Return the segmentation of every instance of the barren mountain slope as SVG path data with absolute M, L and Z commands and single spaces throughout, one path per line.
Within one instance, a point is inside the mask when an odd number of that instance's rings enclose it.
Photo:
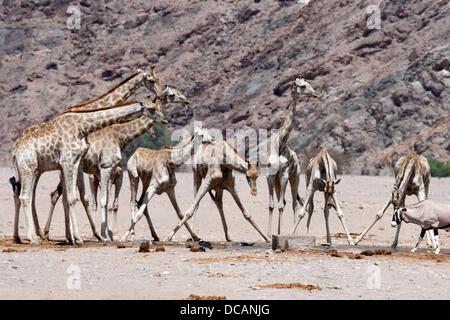
M 164 83 L 175 86 L 194 101 L 190 107 L 174 106 L 167 109 L 173 127 L 185 125 L 194 119 L 203 120 L 209 127 L 256 128 L 278 128 L 290 98 L 285 84 L 298 76 L 308 79 L 321 94 L 321 99 L 300 105 L 297 111 L 297 127 L 291 135 L 290 144 L 302 155 L 309 154 L 321 145 L 328 145 L 346 166 L 344 171 L 351 173 L 388 174 L 393 161 L 413 144 L 426 155 L 446 161 L 450 159 L 449 119 L 450 109 L 450 1 L 405 0 L 380 1 L 381 29 L 368 30 L 367 25 L 367 8 L 374 1 L 338 0 L 312 0 L 304 7 L 297 1 L 262 0 L 258 1 L 118 1 L 80 1 L 81 15 L 81 30 L 69 30 L 66 26 L 66 10 L 72 0 L 44 0 L 22 1 L 4 0 L 1 7 L 0 38 L 0 109 L 3 115 L 0 135 L 1 159 L 9 163 L 9 152 L 13 142 L 23 129 L 56 114 L 64 108 L 101 94 L 139 67 L 144 68 L 154 63 Z M 144 96 L 142 88 L 137 96 Z

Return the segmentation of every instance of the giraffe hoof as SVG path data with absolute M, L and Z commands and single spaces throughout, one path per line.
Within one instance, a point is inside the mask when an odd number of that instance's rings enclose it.
M 21 237 L 15 236 L 13 240 L 14 243 L 18 244 L 22 244 L 22 242 L 20 238 Z
M 81 239 L 76 239 L 75 242 L 76 245 L 80 245 L 84 244 L 84 241 Z
M 30 240 L 30 244 L 39 244 L 40 242 L 40 238 L 31 238 Z
M 94 234 L 94 235 L 92 239 L 93 241 L 98 240 L 96 241 L 104 242 L 104 238 L 103 238 L 99 235 L 98 234 Z
M 413 252 L 417 252 L 417 248 L 413 248 L 412 247 L 411 252 L 415 253 Z

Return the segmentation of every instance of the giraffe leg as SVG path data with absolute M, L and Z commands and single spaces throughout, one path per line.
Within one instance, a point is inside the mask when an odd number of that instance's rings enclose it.
M 141 203 L 140 202 L 140 207 L 132 221 L 132 222 L 128 230 L 123 236 L 120 241 L 126 241 L 128 238 L 131 232 L 134 228 L 136 224 L 142 217 L 143 216 L 149 202 L 152 198 L 156 192 L 157 188 L 157 183 L 151 183 L 147 189 L 146 188 L 145 193 Z
M 72 166 L 70 163 L 62 165 L 62 169 L 64 178 L 65 189 L 67 196 L 67 201 L 70 219 L 70 225 L 71 225 L 75 242 L 80 244 L 84 242 L 83 241 L 80 235 L 78 227 L 75 209 L 77 198 L 77 187 L 78 169 L 80 161 L 79 158 Z
M 294 235 L 296 230 L 297 229 L 300 222 L 306 213 L 307 205 L 312 199 L 314 195 L 315 190 L 314 190 L 313 186 L 309 186 L 307 191 L 307 195 L 305 199 L 305 205 L 301 207 L 299 214 L 297 216 L 298 218 L 296 222 L 291 231 L 291 235 Z
M 95 217 L 95 222 L 98 218 L 97 214 L 98 210 L 97 211 L 98 207 L 97 198 L 98 194 L 99 180 L 95 175 L 89 175 L 89 183 L 91 192 L 92 202 L 92 212 L 94 212 Z
M 225 236 L 225 238 L 227 242 L 231 242 L 231 238 L 229 237 L 228 228 L 226 220 L 223 209 L 223 189 L 220 189 L 216 191 L 216 195 L 214 201 L 219 212 Z
M 171 241 L 173 237 L 176 233 L 193 215 L 195 211 L 201 200 L 204 196 L 210 189 L 211 181 L 213 180 L 209 177 L 206 177 L 201 184 L 196 194 L 194 201 L 192 205 L 187 211 L 183 218 L 182 219 L 179 223 L 169 235 L 167 239 L 167 241 Z
M 151 233 L 151 235 L 154 241 L 160 241 L 160 239 L 153 224 L 150 216 L 148 210 L 148 203 L 145 208 L 144 213 L 145 217 Z M 145 196 L 145 192 L 148 188 L 149 184 L 149 180 L 144 178 L 143 183 L 143 189 L 142 194 L 139 200 L 139 205 L 142 205 Z M 134 226 L 130 234 L 134 239 Z M 136 216 L 137 208 L 136 206 L 136 209 L 132 219 Z M 130 226 L 133 222 L 133 220 L 132 220 Z
M 38 173 L 35 178 L 33 185 L 32 196 L 32 213 L 35 230 L 36 235 L 42 240 L 46 239 L 45 238 L 41 229 L 40 226 L 37 214 L 36 206 L 35 202 L 36 194 L 36 188 L 41 175 L 42 174 Z
M 113 218 L 113 228 L 112 226 L 113 237 L 116 238 L 118 221 L 117 222 L 118 216 L 118 201 L 123 181 L 123 174 L 121 170 L 115 174 L 114 184 L 113 182 L 114 187 L 114 191 L 112 207 L 111 209 Z
M 62 202 L 64 214 L 65 230 L 65 234 L 67 243 L 72 244 L 76 243 L 75 242 L 74 235 L 69 213 L 69 205 L 67 199 L 67 195 L 66 186 L 64 180 L 64 176 L 61 170 L 60 180 L 62 183 Z
M 267 236 L 270 237 L 272 232 L 271 230 L 272 226 L 272 222 L 274 206 L 274 179 L 275 177 L 271 175 L 267 177 L 267 180 L 269 192 L 269 214 L 268 221 Z
M 375 219 L 372 224 L 367 227 L 355 240 L 355 244 L 357 245 L 364 237 L 375 224 L 381 219 L 388 208 L 391 204 L 392 203 L 390 199 L 385 205 L 382 210 L 377 213 L 375 217 Z
M 98 234 L 92 212 L 91 211 L 91 206 L 89 200 L 86 195 L 85 190 L 84 177 L 83 172 L 80 167 L 78 171 L 78 188 L 81 202 L 85 210 L 91 229 L 95 238 L 100 241 L 104 241 L 104 239 Z
M 316 192 L 313 192 L 311 197 L 309 201 L 306 205 L 307 205 L 307 210 L 308 214 L 306 226 L 307 230 L 307 234 L 309 234 L 309 230 L 312 216 L 314 209 L 314 202 L 313 197 L 314 199 L 314 193 Z
M 109 194 L 109 190 L 111 175 L 111 168 L 102 168 L 100 171 L 100 176 L 101 198 L 100 203 L 102 215 L 101 230 L 101 236 L 108 240 L 113 240 L 113 236 L 110 230 L 108 222 L 108 206 L 109 200 L 108 198 Z
M 324 214 L 325 220 L 327 245 L 331 245 L 332 243 L 330 232 L 329 221 L 329 210 L 328 201 L 329 195 L 326 193 L 324 193 L 325 201 L 324 210 Z
M 278 225 L 278 229 L 277 231 L 278 235 L 281 234 L 282 223 L 284 210 L 285 204 L 286 203 L 285 198 L 285 193 L 288 181 L 288 177 L 287 174 L 283 174 L 283 175 L 280 179 L 280 186 L 278 198 L 278 206 L 279 216 Z
M 51 201 L 50 208 L 46 223 L 44 230 L 44 235 L 45 239 L 49 240 L 49 233 L 55 207 L 58 201 L 62 194 L 62 184 L 61 179 L 58 185 L 54 191 L 50 194 Z
M 148 211 L 148 205 L 146 205 L 144 212 L 145 217 L 151 233 L 151 235 L 154 241 L 158 241 L 160 240 L 152 221 Z M 149 185 L 149 180 L 146 178 L 144 178 L 143 181 L 142 195 L 141 196 L 138 203 L 136 203 L 136 208 L 133 214 L 132 213 L 132 218 L 130 224 L 131 225 L 133 225 L 133 220 L 136 215 L 136 213 L 138 210 L 137 205 L 141 206 L 143 204 L 145 195 Z M 133 240 L 135 235 L 134 226 L 130 233 L 130 237 L 131 236 Z
M 21 243 L 20 237 L 19 234 L 19 220 L 21 205 L 20 195 L 21 191 L 21 184 L 19 179 L 18 181 L 14 182 L 13 183 L 14 202 L 15 208 L 14 226 L 13 237 L 15 243 Z
M 242 213 L 244 217 L 255 229 L 262 236 L 266 242 L 270 242 L 270 238 L 265 235 L 264 233 L 253 220 L 251 216 L 248 214 L 243 206 L 236 190 L 234 186 L 233 189 L 229 190 L 232 196 Z
M 130 202 L 131 216 L 131 220 L 130 224 L 131 224 L 135 216 L 137 209 L 137 194 L 139 183 L 139 177 L 136 171 L 134 170 L 129 169 L 128 172 L 129 179 L 130 183 Z M 135 233 L 133 229 L 130 233 L 131 236 L 134 237 Z M 147 188 L 143 188 L 144 191 Z
M 148 225 L 153 239 L 155 241 L 160 241 L 160 239 L 153 224 L 150 216 L 148 210 L 148 206 L 147 206 L 144 211 L 144 214 Z M 134 232 L 134 227 L 133 230 L 132 232 Z
M 202 183 L 202 176 L 194 171 L 193 175 L 194 183 L 194 200 Z M 193 231 L 195 229 L 197 214 L 196 216 L 197 209 L 198 211 L 199 204 L 197 204 L 197 205 L 194 209 L 193 214 L 192 212 L 193 217 L 192 221 L 192 225 L 191 226 Z
M 333 193 L 333 199 L 335 204 L 337 215 L 342 225 L 347 236 L 348 243 L 351 245 L 355 245 L 355 244 L 352 237 L 351 236 L 346 225 L 344 215 L 340 207 L 339 203 L 337 199 L 336 193 Z
M 298 196 L 299 179 L 299 175 L 300 173 L 295 172 L 289 177 L 289 181 L 291 192 L 292 199 L 293 213 L 294 225 L 296 221 L 296 214 L 298 205 L 297 194 Z
M 183 219 L 183 216 L 177 202 L 175 194 L 175 190 L 174 188 L 167 190 L 167 194 L 171 203 L 174 208 L 177 215 L 180 221 Z M 200 239 L 199 238 L 194 232 L 189 224 L 189 223 L 186 222 L 185 225 L 186 229 L 187 229 L 191 236 L 194 241 L 198 241 Z
M 33 187 L 36 175 L 30 175 L 23 175 L 20 195 L 21 206 L 23 209 L 27 231 L 27 239 L 32 243 L 37 243 L 38 239 L 35 236 L 35 232 L 33 232 L 32 208 L 32 203 Z

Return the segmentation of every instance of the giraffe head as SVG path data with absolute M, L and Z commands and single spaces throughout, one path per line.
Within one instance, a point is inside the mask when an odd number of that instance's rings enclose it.
M 199 127 L 194 130 L 193 139 L 195 139 L 197 143 L 202 144 L 209 144 L 214 143 L 215 139 L 209 134 L 206 128 Z
M 313 97 L 318 99 L 319 95 L 306 80 L 302 79 L 296 78 L 296 80 L 292 82 L 291 89 L 291 93 L 294 100 L 298 100 L 296 99 L 301 95 L 308 97 Z
M 160 78 L 156 75 L 154 66 L 150 67 L 150 68 L 148 72 L 139 69 L 138 72 L 144 73 L 142 80 L 143 85 L 150 90 L 157 96 L 155 97 L 159 97 L 162 95 L 162 91 L 160 82 Z
M 248 164 L 248 168 L 246 172 L 246 178 L 249 185 L 251 189 L 251 195 L 256 197 L 257 193 L 257 179 L 260 173 L 260 168 L 258 164 L 253 164 L 249 162 Z
M 150 118 L 159 120 L 161 123 L 166 124 L 168 123 L 162 110 L 159 104 L 153 102 L 149 99 L 148 99 L 140 103 L 145 104 L 144 116 Z
M 328 202 L 326 205 L 329 207 L 337 208 L 334 202 L 333 196 L 332 196 L 335 192 L 335 185 L 336 185 L 341 181 L 340 177 L 339 179 L 333 179 L 329 178 L 328 180 L 322 179 L 322 184 L 323 182 L 325 186 L 324 189 L 324 193 L 328 195 Z
M 399 187 L 396 185 L 394 185 L 392 191 L 391 197 L 391 201 L 394 207 L 394 208 L 398 208 L 401 201 L 401 196 Z
M 166 103 L 181 103 L 187 105 L 191 103 L 183 94 L 176 89 L 172 87 L 166 86 L 161 96 L 161 100 Z

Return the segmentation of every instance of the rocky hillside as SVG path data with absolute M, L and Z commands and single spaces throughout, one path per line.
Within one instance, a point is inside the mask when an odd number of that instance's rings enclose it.
M 285 84 L 296 77 L 305 77 L 321 94 L 321 99 L 301 104 L 297 111 L 297 127 L 291 135 L 290 143 L 304 158 L 322 145 L 328 145 L 345 166 L 345 172 L 360 174 L 386 174 L 399 154 L 414 146 L 426 155 L 445 161 L 450 161 L 450 0 L 400 0 L 380 1 L 381 29 L 367 28 L 367 7 L 375 1 L 353 0 L 311 0 L 305 7 L 301 1 L 275 0 L 235 1 L 191 0 L 165 1 L 110 1 L 33 0 L 25 1 L 3 0 L 0 13 L 0 109 L 2 113 L 0 131 L 1 160 L 9 162 L 9 152 L 13 142 L 23 129 L 56 114 L 66 107 L 101 94 L 135 70 L 155 64 L 163 82 L 175 86 L 193 100 L 191 107 L 173 106 L 167 110 L 173 127 L 182 126 L 194 120 L 204 120 L 208 126 L 242 128 L 247 126 L 261 128 L 278 128 L 290 98 Z M 81 10 L 81 29 L 67 29 L 67 6 L 78 2 Z M 141 90 L 136 94 L 141 96 L 146 93 Z

